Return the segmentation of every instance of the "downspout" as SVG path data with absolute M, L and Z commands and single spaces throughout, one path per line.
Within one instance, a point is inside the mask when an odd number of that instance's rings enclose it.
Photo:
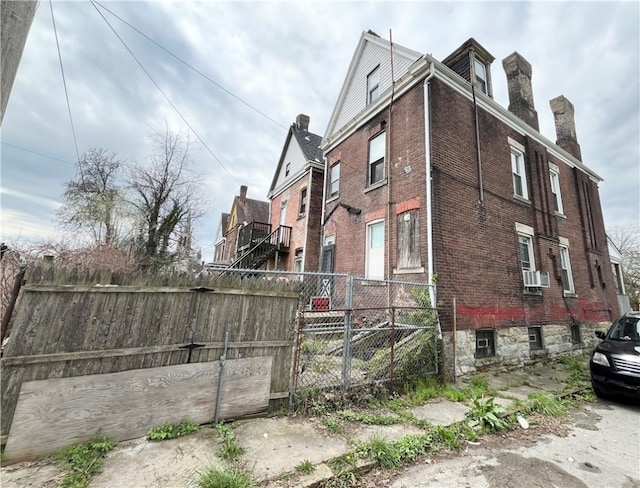
M 304 272 L 306 271 L 306 259 L 307 249 L 309 234 L 309 223 L 311 211 L 312 191 L 312 185 L 313 167 L 309 162 L 309 176 L 307 188 L 307 201 L 306 205 L 305 226 L 304 244 L 301 258 L 302 260 L 302 267 L 301 271 Z M 294 268 L 295 266 L 295 248 L 294 250 Z
M 323 151 L 324 170 L 323 181 L 322 204 L 320 227 L 320 241 L 318 261 L 317 271 L 321 271 L 323 249 L 324 245 L 325 225 L 326 202 L 327 176 L 329 172 L 328 161 Z
M 387 254 L 387 271 L 386 275 L 388 280 L 392 280 L 391 255 L 392 206 L 391 191 L 391 171 L 392 167 L 391 163 L 392 121 L 392 109 L 394 101 L 395 89 L 395 84 L 393 62 L 393 51 L 392 32 L 390 28 L 389 35 L 390 54 L 391 76 L 391 94 L 388 111 L 388 120 L 386 129 L 387 133 L 386 155 L 387 185 L 387 223 L 386 228 L 387 244 L 386 248 Z M 387 306 L 391 307 L 391 287 L 387 283 Z
M 432 180 L 431 153 L 430 149 L 431 143 L 429 89 L 429 83 L 435 72 L 435 65 L 432 60 L 429 67 L 429 73 L 425 79 L 423 84 L 424 96 L 425 156 L 426 174 L 426 203 L 427 225 L 427 271 L 429 286 L 429 293 L 432 307 L 436 308 L 437 304 L 436 284 L 433 282 L 435 277 L 434 264 L 433 237 L 432 185 Z M 437 331 L 438 339 L 442 339 L 442 333 L 439 320 L 437 321 Z

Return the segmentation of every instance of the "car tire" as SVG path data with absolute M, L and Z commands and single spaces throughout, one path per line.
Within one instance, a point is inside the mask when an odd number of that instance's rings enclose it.
M 602 390 L 593 382 L 592 383 L 592 388 L 594 392 L 597 397 L 604 400 L 609 399 L 609 395 L 607 394 Z

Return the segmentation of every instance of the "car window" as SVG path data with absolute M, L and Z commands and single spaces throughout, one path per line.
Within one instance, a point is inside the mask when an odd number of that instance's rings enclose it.
M 629 317 L 621 317 L 613 326 L 609 338 L 616 340 L 624 340 L 638 342 L 640 341 L 640 319 Z

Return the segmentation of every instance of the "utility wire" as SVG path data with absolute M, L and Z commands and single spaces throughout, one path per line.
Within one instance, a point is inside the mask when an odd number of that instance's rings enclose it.
M 73 137 L 74 143 L 81 180 L 84 180 L 82 168 L 80 161 L 80 155 L 73 121 L 68 92 L 62 59 L 55 20 L 53 8 L 52 4 L 52 0 L 49 0 L 51 15 L 55 37 L 59 61 L 62 77 L 64 89 Z
M 2 144 L 7 146 L 27 152 L 31 153 L 44 157 L 62 162 L 66 164 L 74 165 L 75 166 L 77 164 L 72 162 L 61 159 L 42 153 L 28 149 L 23 147 L 8 143 L 3 141 Z
M 174 58 L 182 63 L 211 83 L 223 91 L 254 111 L 273 123 L 285 130 L 289 128 L 284 126 L 271 117 L 241 98 L 206 75 L 186 61 L 181 58 L 137 28 L 116 14 L 112 11 L 95 0 L 91 1 L 100 7 L 122 22 L 142 36 L 154 44 Z
M 95 1 L 91 0 L 91 4 L 123 45 L 136 62 L 164 97 L 167 101 L 193 133 L 211 155 L 216 161 L 232 179 L 238 186 L 240 184 L 229 170 L 224 165 L 218 157 L 213 152 L 199 134 L 195 130 L 185 117 L 170 99 L 135 55 L 117 32 L 98 8 Z

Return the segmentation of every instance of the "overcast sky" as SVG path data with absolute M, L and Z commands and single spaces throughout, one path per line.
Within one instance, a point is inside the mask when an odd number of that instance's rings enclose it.
M 213 241 L 222 212 L 228 212 L 241 183 L 249 186 L 248 197 L 265 200 L 285 139 L 287 129 L 299 112 L 310 115 L 310 131 L 323 135 L 362 30 L 370 29 L 387 39 L 391 28 L 393 41 L 441 60 L 472 36 L 497 58 L 492 67 L 494 97 L 503 107 L 508 105 L 506 78 L 500 61 L 516 50 L 533 65 L 533 92 L 542 135 L 556 140 L 549 100 L 562 94 L 575 105 L 576 128 L 584 163 L 605 179 L 599 186 L 606 226 L 637 226 L 640 213 L 640 11 L 638 2 L 489 2 L 392 2 L 135 2 L 101 2 L 104 6 L 206 75 L 223 89 L 200 76 L 103 9 L 103 14 L 219 161 L 200 142 L 192 154 L 196 171 L 202 175 L 211 200 L 206 214 L 194 231 L 205 262 L 213 258 Z M 48 1 L 40 3 L 24 51 L 2 126 L 1 206 L 1 240 L 12 242 L 56 238 L 55 211 L 60 205 L 65 182 L 75 177 L 75 153 Z M 186 126 L 89 2 L 52 2 L 79 152 L 102 146 L 128 161 L 144 162 L 151 151 L 150 129 L 162 127 L 165 119 L 175 128 Z

